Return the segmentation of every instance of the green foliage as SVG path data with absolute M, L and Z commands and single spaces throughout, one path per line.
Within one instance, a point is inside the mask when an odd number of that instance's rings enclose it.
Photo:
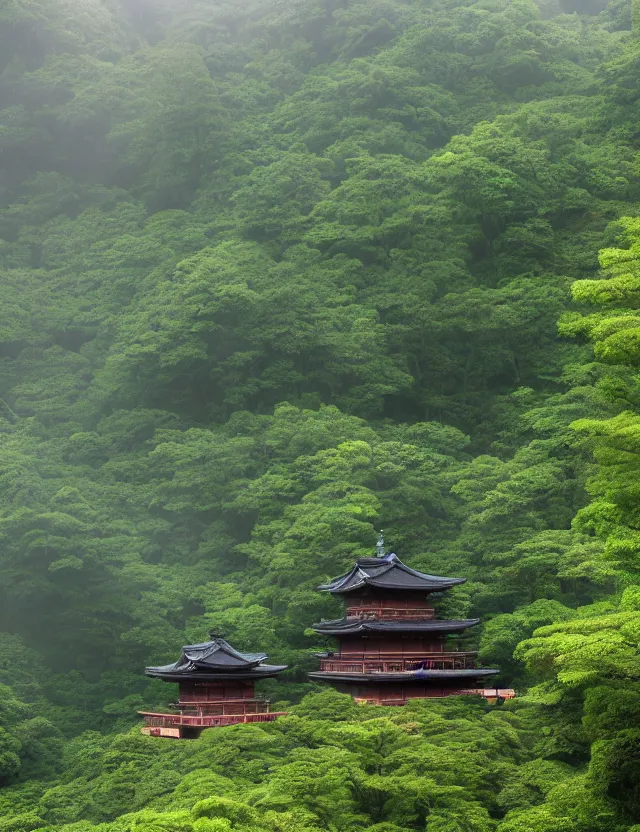
M 0 348 L 0 832 L 134 832 L 404 832 L 625 832 L 639 823 L 636 722 L 640 713 L 638 528 L 640 209 L 637 145 L 639 56 L 630 2 L 551 0 L 255 0 L 209 3 L 28 1 L 0 7 L 0 280 L 4 300 Z M 494 709 L 471 698 L 373 710 L 307 683 L 320 644 L 307 625 L 338 614 L 338 605 L 314 588 L 370 551 L 381 526 L 390 545 L 415 567 L 469 579 L 438 602 L 440 615 L 483 617 L 483 630 L 460 640 L 519 690 L 516 704 Z M 132 726 L 139 708 L 164 706 L 172 693 L 141 675 L 144 665 L 173 659 L 181 644 L 199 639 L 213 626 L 243 649 L 263 648 L 291 667 L 281 681 L 263 685 L 291 714 L 274 724 L 218 729 L 189 744 L 143 738 Z
M 461 706 L 456 702 L 432 704 L 417 702 L 401 710 L 358 708 L 349 698 L 331 691 L 307 697 L 289 716 L 267 726 L 237 726 L 206 732 L 194 743 L 175 743 L 141 737 L 137 730 L 100 741 L 88 734 L 68 744 L 65 781 L 48 788 L 34 803 L 44 823 L 77 827 L 84 821 L 107 823 L 110 830 L 143 826 L 195 830 L 314 830 L 327 828 L 412 828 L 424 822 L 436 829 L 474 824 L 471 828 L 492 829 L 493 794 L 502 774 L 525 759 L 528 751 L 518 734 L 523 728 L 517 715 L 487 713 L 482 705 Z M 33 816 L 15 816 L 12 828 L 22 828 Z

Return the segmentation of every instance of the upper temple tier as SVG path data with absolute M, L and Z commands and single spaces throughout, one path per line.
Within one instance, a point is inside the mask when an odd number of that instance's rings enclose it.
M 443 577 L 426 574 L 412 569 L 401 562 L 395 554 L 391 553 L 380 557 L 370 557 L 358 559 L 351 571 L 344 575 L 333 579 L 328 583 L 320 586 L 319 589 L 334 594 L 344 594 L 360 590 L 368 587 L 386 590 L 399 590 L 423 592 L 431 592 L 442 591 L 465 582 L 464 578 Z
M 282 666 L 262 664 L 268 655 L 261 653 L 242 653 L 236 650 L 223 638 L 217 637 L 211 641 L 183 647 L 180 657 L 174 664 L 156 667 L 147 667 L 145 671 L 146 675 L 169 681 L 182 681 L 188 679 L 213 681 L 220 680 L 256 680 L 275 676 L 287 668 Z

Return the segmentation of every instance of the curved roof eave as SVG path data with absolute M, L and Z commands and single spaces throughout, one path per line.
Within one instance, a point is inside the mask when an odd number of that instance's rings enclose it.
M 364 620 L 351 622 L 345 619 L 335 621 L 323 622 L 313 625 L 313 629 L 320 635 L 349 634 L 364 632 L 452 632 L 458 630 L 462 630 L 478 625 L 480 618 L 464 620 L 448 620 L 432 619 L 423 622 L 409 621 L 404 622 L 398 621 Z
M 357 561 L 353 568 L 347 573 L 319 586 L 318 590 L 339 594 L 343 594 L 357 590 L 366 585 L 381 589 L 430 592 L 444 590 L 466 582 L 466 578 L 454 578 L 437 576 L 419 572 L 407 566 L 398 559 L 396 555 L 392 554 L 382 558 L 364 558 Z
M 286 670 L 288 666 L 262 665 L 253 669 L 247 668 L 234 671 L 227 670 L 222 672 L 210 672 L 199 670 L 168 670 L 164 668 L 157 668 L 151 667 L 145 668 L 145 675 L 167 681 L 178 682 L 188 680 L 208 681 L 229 680 L 256 680 L 274 676 Z

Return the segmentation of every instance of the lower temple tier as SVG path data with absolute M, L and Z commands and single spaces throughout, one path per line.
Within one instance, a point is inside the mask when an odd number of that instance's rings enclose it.
M 197 738 L 203 730 L 213 727 L 219 727 L 245 723 L 258 723 L 271 722 L 281 716 L 286 716 L 285 712 L 267 712 L 236 714 L 205 714 L 201 715 L 187 714 L 169 714 L 146 712 L 139 712 L 145 719 L 145 726 L 141 728 L 141 732 L 147 736 L 186 739 Z
M 210 691 L 206 686 L 191 684 L 182 684 L 180 701 L 171 707 L 180 713 L 139 712 L 145 719 L 145 725 L 141 730 L 144 735 L 177 738 L 196 738 L 206 728 L 227 726 L 237 724 L 270 722 L 286 714 L 282 712 L 270 712 L 269 700 L 253 695 L 252 685 L 246 685 L 244 689 L 238 687 L 238 692 L 246 694 L 240 697 L 220 696 L 230 689 L 219 685 L 211 688 L 218 696 L 205 696 Z
M 454 670 L 436 670 L 419 667 L 405 672 L 379 672 L 357 673 L 317 671 L 309 674 L 309 678 L 314 681 L 329 683 L 341 692 L 348 693 L 359 703 L 401 705 L 412 699 L 439 698 L 460 695 L 484 695 L 484 688 L 479 688 L 478 684 L 481 679 L 497 674 L 498 670 L 485 668 L 473 668 Z M 485 698 L 512 698 L 514 692 L 505 690 L 505 696 L 494 695 Z

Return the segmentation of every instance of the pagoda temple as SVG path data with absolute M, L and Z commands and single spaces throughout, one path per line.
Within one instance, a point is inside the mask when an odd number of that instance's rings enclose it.
M 498 669 L 477 667 L 476 652 L 458 650 L 455 642 L 456 636 L 479 623 L 479 619 L 439 620 L 429 600 L 432 593 L 440 593 L 463 583 L 467 579 L 436 576 L 416 571 L 402 563 L 395 554 L 385 554 L 383 541 L 380 535 L 377 557 L 360 558 L 349 572 L 318 588 L 346 600 L 345 616 L 338 620 L 324 621 L 312 627 L 319 634 L 337 637 L 339 646 L 335 652 L 321 653 L 321 670 L 309 674 L 310 679 L 330 683 L 340 691 L 351 694 L 358 702 L 370 704 L 403 705 L 410 699 L 452 696 L 462 694 L 479 694 L 491 699 L 512 697 L 514 691 L 480 688 L 480 681 L 498 673 Z
M 146 718 L 142 733 L 152 736 L 183 738 L 196 738 L 205 728 L 251 722 L 269 722 L 285 714 L 269 711 L 269 700 L 254 694 L 255 681 L 276 676 L 287 667 L 263 664 L 267 656 L 262 653 L 242 653 L 236 650 L 223 638 L 212 633 L 211 641 L 183 647 L 180 657 L 174 664 L 145 668 L 146 675 L 179 684 L 178 702 L 171 706 L 173 713 L 140 712 Z

